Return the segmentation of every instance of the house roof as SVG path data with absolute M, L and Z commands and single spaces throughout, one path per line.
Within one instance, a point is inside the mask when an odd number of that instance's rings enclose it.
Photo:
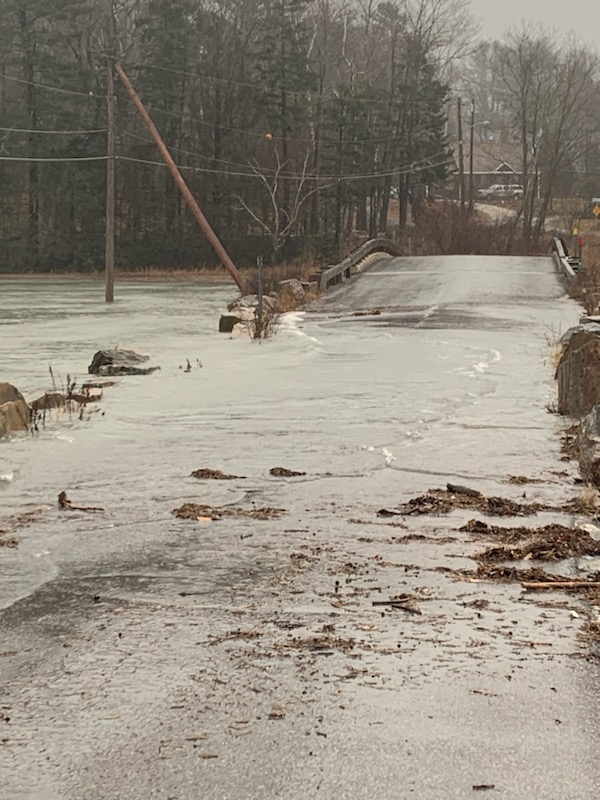
M 473 171 L 477 173 L 510 172 L 518 173 L 522 172 L 522 157 L 520 145 L 495 142 L 474 142 L 473 151 Z M 469 141 L 463 144 L 463 158 L 465 171 L 469 170 Z M 454 143 L 452 147 L 456 166 L 454 169 L 458 170 L 458 144 Z

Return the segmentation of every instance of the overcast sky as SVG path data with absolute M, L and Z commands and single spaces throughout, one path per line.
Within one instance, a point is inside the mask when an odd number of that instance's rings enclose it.
M 591 0 L 532 0 L 471 0 L 473 14 L 482 20 L 482 36 L 486 38 L 500 37 L 506 26 L 519 22 L 524 19 L 529 23 L 544 22 L 548 25 L 566 31 L 573 30 L 580 35 L 590 44 L 597 48 L 600 38 L 600 4 Z

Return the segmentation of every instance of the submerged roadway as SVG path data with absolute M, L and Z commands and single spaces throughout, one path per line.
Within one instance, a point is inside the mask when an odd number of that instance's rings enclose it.
M 91 505 L 110 506 L 104 514 L 50 512 L 18 533 L 21 547 L 0 556 L 6 570 L 0 617 L 0 797 L 4 800 L 373 800 L 461 800 L 480 796 L 513 800 L 588 800 L 600 792 L 598 663 L 580 633 L 587 610 L 576 595 L 524 592 L 518 582 L 501 583 L 474 578 L 475 556 L 489 543 L 460 530 L 473 517 L 495 525 L 582 524 L 587 518 L 559 512 L 497 519 L 468 508 L 440 516 L 377 516 L 430 489 L 457 482 L 488 495 L 559 505 L 579 493 L 574 466 L 560 460 L 561 421 L 551 413 L 555 341 L 579 316 L 548 259 L 448 257 L 384 259 L 322 299 L 302 317 L 290 317 L 274 339 L 251 351 L 247 345 L 206 337 L 202 385 L 175 373 L 177 388 L 162 399 L 166 371 L 128 385 L 106 402 L 113 432 L 97 443 L 92 428 L 74 430 L 69 458 L 36 464 L 32 447 L 21 464 L 31 486 L 51 497 L 67 486 Z M 175 519 L 169 511 L 187 500 L 252 511 L 265 507 L 283 510 L 276 518 Z M 187 477 L 192 467 L 214 467 L 244 478 L 199 483 Z M 155 329 L 154 352 L 161 354 L 161 330 L 140 315 L 127 333 L 140 337 Z M 382 602 L 397 595 L 411 595 L 407 609 L 394 609 Z M 302 475 L 271 475 L 274 466 L 294 469 Z M 559 568 L 576 572 L 582 565 L 570 562 Z

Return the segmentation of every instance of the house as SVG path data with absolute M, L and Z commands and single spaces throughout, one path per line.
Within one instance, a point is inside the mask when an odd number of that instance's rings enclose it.
M 475 197 L 478 189 L 486 189 L 495 184 L 522 184 L 523 180 L 522 157 L 522 150 L 520 144 L 497 142 L 474 142 L 472 163 L 473 175 L 473 190 Z M 455 142 L 452 146 L 454 161 L 452 180 L 452 193 L 457 199 L 460 195 L 459 146 Z M 466 141 L 463 146 L 463 160 L 465 193 L 468 197 L 471 169 L 470 144 Z

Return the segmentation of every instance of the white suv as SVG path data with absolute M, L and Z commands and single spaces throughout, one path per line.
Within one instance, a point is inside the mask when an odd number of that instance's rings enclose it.
M 479 189 L 477 194 L 479 198 L 486 199 L 508 199 L 506 198 L 515 199 L 523 197 L 523 187 L 518 184 L 495 184 L 486 189 Z

